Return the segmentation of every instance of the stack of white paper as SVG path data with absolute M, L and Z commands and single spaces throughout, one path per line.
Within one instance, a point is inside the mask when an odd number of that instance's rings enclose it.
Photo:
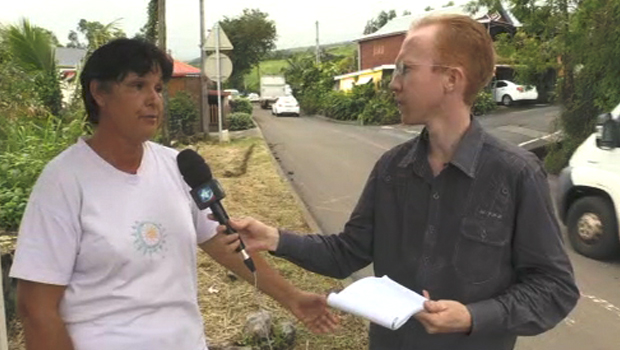
M 368 277 L 358 280 L 347 287 L 339 293 L 331 293 L 327 299 L 328 304 L 333 307 L 367 319 L 384 327 L 395 330 L 401 327 L 410 317 L 423 309 L 423 304 L 426 298 L 392 280 L 387 275 L 380 278 L 376 277 Z

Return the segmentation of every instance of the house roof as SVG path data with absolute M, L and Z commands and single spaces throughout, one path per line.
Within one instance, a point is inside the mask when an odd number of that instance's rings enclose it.
M 499 20 L 502 17 L 499 15 L 489 14 L 488 8 L 480 7 L 476 13 L 472 14 L 466 10 L 466 5 L 458 5 L 438 9 L 430 11 L 426 11 L 410 15 L 398 17 L 391 20 L 377 31 L 373 33 L 354 40 L 360 42 L 383 37 L 392 36 L 398 34 L 406 33 L 414 22 L 426 16 L 431 16 L 454 14 L 467 15 L 482 23 L 486 23 Z M 504 16 L 510 23 L 507 23 L 515 27 L 520 27 L 521 23 L 516 18 L 503 4 L 501 11 Z
M 55 55 L 58 67 L 61 68 L 75 68 L 79 65 L 86 55 L 87 51 L 85 49 L 57 47 L 55 50 Z
M 200 69 L 183 62 L 175 60 L 174 59 L 173 68 L 173 72 L 172 77 L 198 76 L 200 75 L 201 71 Z

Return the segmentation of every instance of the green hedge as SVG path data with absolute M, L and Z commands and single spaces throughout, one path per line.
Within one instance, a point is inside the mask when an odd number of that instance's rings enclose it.
M 244 98 L 237 98 L 230 101 L 231 110 L 233 113 L 237 112 L 241 112 L 246 113 L 251 115 L 253 112 L 253 108 L 252 104 L 248 99 Z
M 232 131 L 246 130 L 255 127 L 254 123 L 250 114 L 241 112 L 232 113 L 227 116 L 227 120 L 229 124 L 229 130 Z
M 477 116 L 486 114 L 496 109 L 497 104 L 493 98 L 493 94 L 485 90 L 481 90 L 478 94 L 472 108 L 472 113 Z
M 198 119 L 199 112 L 196 105 L 189 94 L 181 90 L 180 92 L 176 93 L 174 97 L 170 99 L 168 106 L 169 114 L 169 133 L 172 138 L 180 138 L 184 136 L 192 136 L 195 132 L 194 128 Z

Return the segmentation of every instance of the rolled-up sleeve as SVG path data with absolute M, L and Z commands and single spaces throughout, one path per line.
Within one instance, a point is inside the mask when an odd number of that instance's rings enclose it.
M 522 171 L 518 185 L 515 230 L 512 243 L 512 262 L 516 276 L 516 282 L 502 294 L 495 298 L 466 305 L 472 317 L 472 333 L 506 332 L 518 335 L 536 335 L 551 329 L 567 316 L 575 306 L 580 295 L 574 280 L 572 267 L 565 251 L 560 229 L 553 209 L 545 171 L 539 166 L 534 169 L 527 167 Z
M 366 266 L 372 262 L 374 217 L 376 182 L 380 160 L 372 170 L 361 196 L 344 229 L 340 234 L 322 235 L 317 234 L 301 235 L 280 229 L 280 239 L 277 250 L 272 254 L 286 259 L 307 270 L 335 278 L 346 278 L 354 272 Z

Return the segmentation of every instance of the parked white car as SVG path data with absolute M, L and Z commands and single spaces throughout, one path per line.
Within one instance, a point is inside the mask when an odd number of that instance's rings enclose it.
M 278 98 L 275 103 L 272 104 L 272 114 L 277 116 L 287 114 L 292 114 L 298 116 L 300 115 L 300 109 L 299 104 L 295 97 L 291 95 L 292 96 L 283 96 Z
M 492 83 L 491 90 L 495 102 L 500 103 L 506 106 L 510 106 L 515 101 L 533 101 L 538 99 L 538 94 L 536 87 L 530 86 L 519 85 L 507 80 L 497 80 Z
M 258 94 L 256 93 L 250 93 L 248 96 L 249 101 L 252 102 L 259 102 L 260 98 Z
M 566 225 L 570 244 L 578 253 L 591 258 L 600 259 L 617 258 L 620 253 L 620 104 L 610 113 L 606 113 L 598 117 L 596 131 L 578 147 L 572 156 L 568 167 L 564 169 L 559 177 L 559 187 L 557 205 L 559 216 Z
M 227 89 L 223 90 L 225 93 L 229 93 L 228 98 L 230 100 L 234 99 L 238 97 L 240 97 L 240 93 L 238 90 L 234 89 Z

